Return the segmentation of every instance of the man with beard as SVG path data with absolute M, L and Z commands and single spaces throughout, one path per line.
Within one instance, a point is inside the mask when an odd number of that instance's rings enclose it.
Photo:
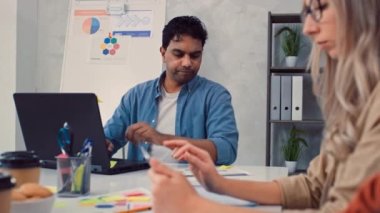
M 183 145 L 190 143 L 207 151 L 216 164 L 231 164 L 236 160 L 238 135 L 230 94 L 224 87 L 219 84 L 197 75 L 201 65 L 202 59 L 203 47 L 207 38 L 207 32 L 202 22 L 194 16 L 181 16 L 172 19 L 163 29 L 162 45 L 160 51 L 166 70 L 156 79 L 142 83 L 132 88 L 123 96 L 120 104 L 104 128 L 107 147 L 111 155 L 128 143 L 128 160 L 143 160 L 143 156 L 137 144 L 145 146 L 152 156 L 158 157 L 167 162 L 176 161 L 170 156 L 171 150 L 161 146 L 164 140 L 183 139 Z

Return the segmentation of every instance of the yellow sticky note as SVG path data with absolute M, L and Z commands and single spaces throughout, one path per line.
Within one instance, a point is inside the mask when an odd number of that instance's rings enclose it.
M 101 198 L 103 199 L 101 200 L 108 202 L 113 202 L 126 200 L 126 198 L 122 196 L 106 196 Z
M 133 202 L 146 202 L 150 201 L 150 197 L 144 196 L 132 196 L 125 198 L 128 200 L 126 201 Z
M 222 165 L 217 168 L 220 170 L 227 170 L 233 167 L 230 165 Z
M 112 168 L 116 165 L 117 161 L 111 160 L 110 163 L 110 168 Z
M 62 201 L 55 201 L 54 204 L 54 208 L 64 208 L 68 206 L 67 203 L 68 202 Z

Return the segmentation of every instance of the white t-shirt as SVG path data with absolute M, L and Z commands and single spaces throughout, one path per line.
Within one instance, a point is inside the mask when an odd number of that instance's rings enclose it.
M 161 89 L 162 95 L 159 101 L 158 112 L 157 124 L 156 129 L 159 132 L 164 134 L 175 135 L 175 123 L 176 115 L 177 101 L 180 91 L 173 93 L 167 93 L 163 86 Z M 160 160 L 167 163 L 177 163 L 177 161 L 171 157 L 171 150 L 163 146 L 157 145 L 152 145 L 152 150 L 151 155 Z

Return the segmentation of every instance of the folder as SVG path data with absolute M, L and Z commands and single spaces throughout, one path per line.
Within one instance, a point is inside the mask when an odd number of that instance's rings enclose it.
M 292 76 L 281 76 L 281 110 L 280 114 L 281 120 L 291 120 L 291 114 L 292 94 Z
M 303 104 L 303 76 L 292 76 L 292 110 L 291 114 L 292 116 L 292 120 L 302 120 Z
M 271 92 L 270 115 L 270 119 L 273 120 L 280 120 L 280 116 L 281 98 L 281 76 L 272 75 L 271 78 Z

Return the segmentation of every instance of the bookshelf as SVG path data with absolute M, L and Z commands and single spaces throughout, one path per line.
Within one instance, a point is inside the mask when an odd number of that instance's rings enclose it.
M 306 170 L 311 159 L 318 155 L 321 141 L 324 122 L 316 99 L 312 92 L 312 82 L 310 72 L 306 69 L 308 58 L 311 48 L 311 44 L 307 37 L 302 35 L 301 40 L 301 45 L 296 64 L 290 67 L 285 64 L 285 55 L 281 48 L 281 36 L 275 36 L 280 29 L 287 26 L 291 27 L 295 26 L 302 30 L 302 24 L 299 14 L 275 14 L 268 12 L 268 54 L 267 77 L 267 108 L 266 131 L 266 166 L 284 166 L 284 159 L 281 152 L 281 148 L 289 131 L 294 126 L 306 133 L 302 136 L 307 140 L 309 147 L 303 151 L 298 162 L 297 170 L 302 171 Z M 285 79 L 290 79 L 290 92 L 286 96 L 284 91 L 288 88 Z M 288 111 L 284 111 L 284 105 L 288 102 L 291 106 L 288 107 Z M 295 111 L 297 103 L 300 104 L 300 111 Z M 297 88 L 301 90 L 301 95 L 297 93 L 293 93 Z M 294 77 L 298 77 L 298 86 L 296 86 Z M 292 118 L 291 112 L 295 113 Z

